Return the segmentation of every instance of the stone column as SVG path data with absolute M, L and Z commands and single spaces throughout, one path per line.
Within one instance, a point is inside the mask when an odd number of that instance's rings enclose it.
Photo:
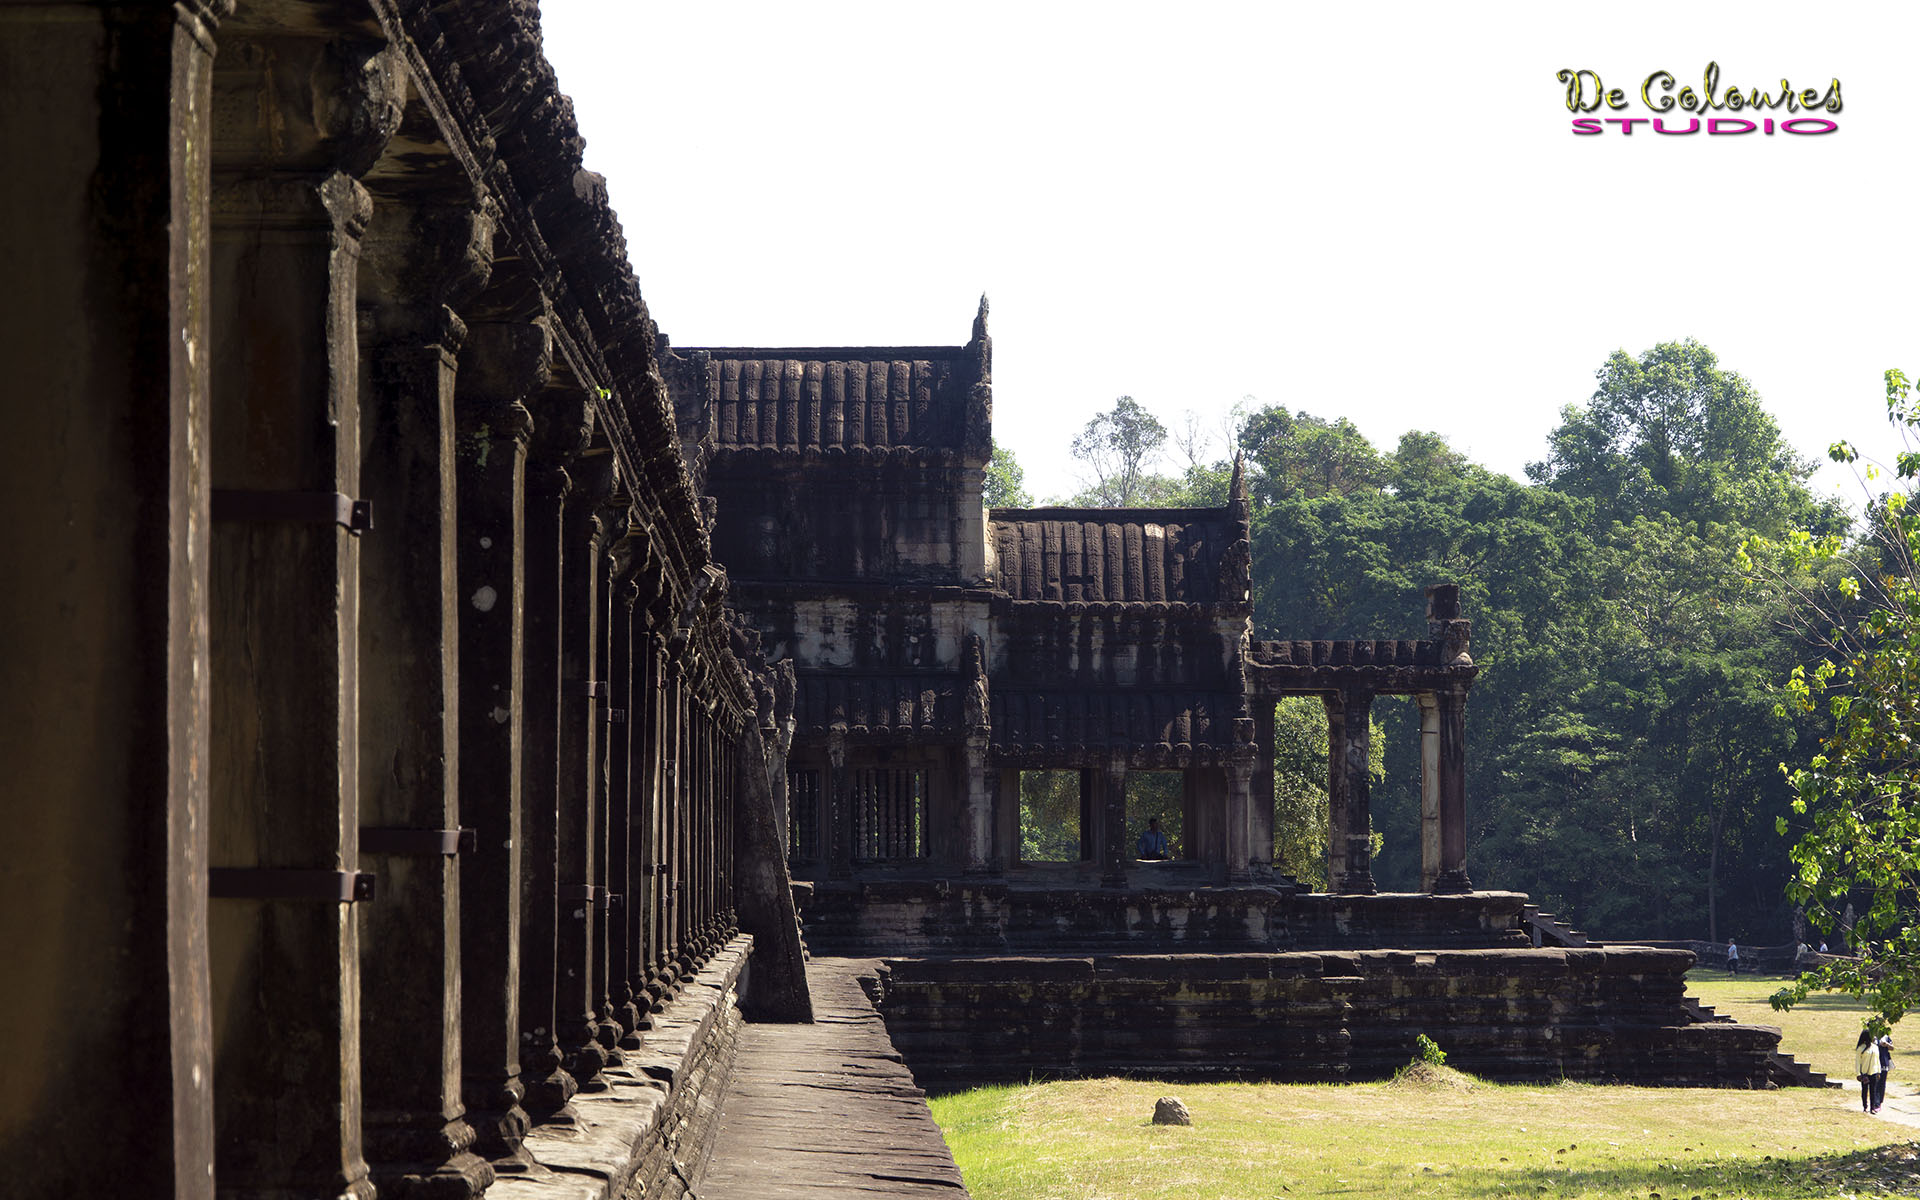
M 1439 824 L 1440 828 L 1439 871 L 1431 887 L 1437 893 L 1463 893 L 1473 890 L 1466 870 L 1465 707 L 1467 692 L 1465 684 L 1433 693 L 1438 729 L 1437 767 Z
M 1439 768 L 1440 722 L 1438 706 L 1432 693 L 1418 693 L 1415 698 L 1419 706 L 1420 720 L 1421 821 L 1422 889 L 1431 892 L 1440 872 L 1441 832 L 1439 793 Z
M 1101 886 L 1112 888 L 1126 887 L 1128 880 L 1127 869 L 1129 850 L 1125 814 L 1127 759 L 1123 754 L 1113 754 L 1105 768 L 1097 772 L 1098 798 L 1100 806 L 1099 844 L 1101 849 Z
M 1021 811 L 1020 772 L 1015 769 L 1001 769 L 996 772 L 996 787 L 994 799 L 994 843 L 993 866 L 996 871 L 1008 871 L 1019 862 L 1021 845 L 1020 818 Z
M 851 771 L 848 766 L 844 727 L 836 723 L 828 733 L 828 755 L 829 761 L 825 836 L 830 852 L 828 875 L 830 879 L 847 879 L 852 877 L 853 849 Z
M 524 683 L 523 628 L 526 529 L 523 510 L 527 451 L 533 420 L 524 404 L 547 380 L 550 356 L 549 331 L 543 322 L 475 322 L 470 328 L 457 383 L 456 493 L 458 517 L 455 596 L 459 622 L 458 746 L 461 823 L 476 830 L 473 848 L 463 858 L 460 884 L 462 1096 L 476 1135 L 475 1151 L 504 1169 L 525 1168 L 520 1149 L 528 1124 L 521 1073 L 522 808 Z
M 676 991 L 683 976 L 680 967 L 685 878 L 682 864 L 683 812 L 681 804 L 684 772 L 685 700 L 685 665 L 682 657 L 683 643 L 669 635 L 665 662 L 664 717 L 658 867 L 660 875 L 660 960 L 657 974 L 659 990 L 655 1011 Z
M 561 652 L 562 640 L 561 576 L 563 561 L 562 512 L 573 483 L 566 469 L 583 447 L 591 427 L 585 402 L 577 392 L 547 390 L 535 402 L 535 433 L 526 474 L 525 500 L 523 726 L 522 740 L 521 979 L 521 1051 L 525 1109 L 537 1119 L 558 1115 L 579 1087 L 559 1046 L 558 954 L 560 715 L 563 702 L 580 704 L 580 696 L 562 696 Z
M 611 1057 L 600 1038 L 592 936 L 597 858 L 595 851 L 599 731 L 604 684 L 596 675 L 598 638 L 601 620 L 598 601 L 605 527 L 600 509 L 614 486 L 613 455 L 597 450 L 579 458 L 571 469 L 575 484 L 566 501 L 562 522 L 559 765 L 557 784 L 558 924 L 556 934 L 559 1042 L 569 1070 L 586 1093 L 605 1090 L 609 1085 L 601 1071 Z
M 644 789 L 646 850 L 642 857 L 648 869 L 644 1000 L 637 1000 L 647 1012 L 654 1011 L 671 987 L 667 972 L 667 818 L 666 811 L 670 786 L 668 762 L 672 692 L 666 639 L 658 632 L 664 619 L 650 606 L 648 646 L 648 728 L 646 778 Z
M 1253 722 L 1249 717 L 1235 720 L 1236 743 L 1229 753 L 1225 767 L 1225 803 L 1226 883 L 1242 884 L 1252 882 L 1254 861 L 1252 835 L 1254 820 L 1252 797 L 1255 756 L 1253 744 Z
M 641 883 L 636 799 L 642 760 L 634 752 L 643 737 L 637 726 L 636 708 L 644 697 L 643 654 L 635 651 L 636 602 L 640 591 L 633 575 L 642 568 L 644 544 L 630 535 L 616 543 L 610 562 L 609 590 L 612 598 L 609 637 L 609 698 L 606 802 L 607 824 L 606 886 L 611 894 L 606 916 L 607 988 L 612 1017 L 622 1033 L 617 1043 L 621 1049 L 638 1049 L 641 1015 L 635 1000 L 634 980 L 639 973 L 640 917 L 645 907 L 638 894 Z
M 1254 876 L 1258 879 L 1275 879 L 1273 852 L 1275 837 L 1275 776 L 1274 772 L 1276 709 L 1273 699 L 1268 696 L 1254 698 L 1255 747 L 1250 804 L 1251 820 L 1249 836 Z
M 1100 837 L 1104 803 L 1101 770 L 1097 768 L 1080 768 L 1079 773 L 1079 828 L 1080 844 L 1077 861 L 1093 862 L 1100 858 L 1103 842 Z
M 370 880 L 358 875 L 359 574 L 360 422 L 357 274 L 372 201 L 356 178 L 377 160 L 399 117 L 403 70 L 398 54 L 383 46 L 301 39 L 275 30 L 249 40 L 236 25 L 218 60 L 213 94 L 212 427 L 213 537 L 209 550 L 212 706 L 209 929 L 215 1054 L 216 1177 L 224 1197 L 373 1196 L 361 1136 L 361 1026 L 358 925 L 341 901 L 367 897 Z
M 0 448 L 7 588 L 0 590 L 0 656 L 7 684 L 0 706 L 0 749 L 11 848 L 0 882 L 7 925 L 8 1141 L 5 1191 L 22 1196 L 159 1194 L 186 1200 L 214 1195 L 213 1031 L 207 1007 L 209 402 L 209 169 L 214 26 L 231 2 L 146 5 L 10 4 L 0 25 L 0 145 L 7 146 L 7 217 L 0 230 L 7 291 L 0 349 L 7 366 L 6 437 Z
M 974 632 L 966 636 L 962 685 L 966 690 L 963 717 L 965 740 L 963 751 L 963 794 L 960 825 L 964 843 L 960 856 L 962 869 L 969 874 L 985 874 L 992 868 L 993 784 L 988 765 L 990 734 L 989 684 L 984 637 Z
M 479 1196 L 493 1181 L 494 1169 L 468 1149 L 475 1139 L 461 1102 L 458 745 L 458 616 L 455 569 L 455 365 L 467 329 L 449 306 L 476 291 L 490 269 L 493 219 L 478 199 L 458 207 L 419 202 L 391 188 L 379 197 L 362 258 L 363 492 L 382 521 L 361 548 L 359 761 L 362 864 L 375 872 L 380 901 L 359 911 L 363 988 L 380 1000 L 362 1013 L 362 1080 L 366 1150 L 374 1181 L 385 1195 Z
M 1376 890 L 1370 868 L 1371 844 L 1369 750 L 1371 693 L 1358 688 L 1323 695 L 1329 718 L 1329 799 L 1330 803 L 1329 890 L 1350 894 L 1373 894 Z

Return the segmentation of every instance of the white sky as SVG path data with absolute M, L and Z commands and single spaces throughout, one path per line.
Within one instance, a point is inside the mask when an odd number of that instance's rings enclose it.
M 606 176 L 649 307 L 678 345 L 961 344 L 983 290 L 993 306 L 996 441 L 1016 452 L 1039 499 L 1076 489 L 1068 442 L 1092 415 L 1129 393 L 1170 423 L 1191 408 L 1214 424 L 1243 396 L 1352 421 L 1384 449 L 1409 428 L 1434 429 L 1479 462 L 1520 477 L 1566 403 L 1587 401 L 1606 355 L 1692 335 L 1751 380 L 1801 452 L 1818 456 L 1838 436 L 1886 448 L 1882 370 L 1920 370 L 1915 303 L 1920 95 L 1910 64 L 1920 40 L 1920 6 L 1751 3 L 1448 6 L 1429 4 L 833 3 L 685 3 L 543 0 L 547 51 L 576 107 L 589 167 Z M 1592 68 L 1643 117 L 1639 81 L 1658 68 L 1697 90 L 1709 60 L 1742 89 L 1843 85 L 1839 132 L 1820 137 L 1572 135 L 1558 69 Z

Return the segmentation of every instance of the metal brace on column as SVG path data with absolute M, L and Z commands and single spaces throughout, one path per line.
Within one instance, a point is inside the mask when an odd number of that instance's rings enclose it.
M 210 514 L 215 522 L 256 522 L 337 523 L 355 537 L 372 530 L 371 501 L 356 500 L 339 493 L 320 492 L 214 489 L 211 494 Z

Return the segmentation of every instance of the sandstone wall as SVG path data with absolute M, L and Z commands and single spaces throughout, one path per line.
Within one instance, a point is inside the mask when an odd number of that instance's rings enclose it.
M 933 1087 L 1055 1076 L 1135 1073 L 1173 1079 L 1243 1078 L 1306 1082 L 1385 1078 L 1412 1058 L 1416 1035 L 1427 1034 L 1465 1071 L 1497 1081 L 1585 1080 L 1669 1086 L 1765 1087 L 1778 1030 L 1730 1023 L 1690 1024 L 1682 1005 L 1689 953 L 1625 947 L 1597 949 L 1524 949 L 890 960 L 881 975 L 879 1003 L 891 1036 L 923 1085 Z

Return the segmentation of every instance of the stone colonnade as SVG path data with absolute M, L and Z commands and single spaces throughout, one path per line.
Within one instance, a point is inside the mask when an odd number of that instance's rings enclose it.
M 735 932 L 735 797 L 763 762 L 751 685 L 732 649 L 716 570 L 652 358 L 653 331 L 529 27 L 421 4 L 20 4 L 0 33 L 7 144 L 20 149 L 6 251 L 19 268 L 3 336 L 25 403 L 3 462 L 11 512 L 45 514 L 10 547 L 22 583 L 3 614 L 11 689 L 0 738 L 26 809 L 23 853 L 5 874 L 20 985 L 1 1004 L 11 1027 L 46 1036 L 11 1075 L 18 1103 L 0 1112 L 24 1194 L 472 1196 L 526 1163 L 520 1142 L 532 1122 L 569 1120 L 568 1099 L 645 1041 L 655 1011 Z M 106 1051 L 119 1083 L 108 1117 L 87 1060 Z
M 1423 889 L 1435 893 L 1460 893 L 1472 890 L 1465 868 L 1466 846 L 1465 767 L 1465 685 L 1444 690 L 1414 693 L 1421 715 L 1421 832 Z M 1329 736 L 1328 777 L 1329 813 L 1328 860 L 1329 891 L 1368 895 L 1377 891 L 1371 871 L 1370 744 L 1370 711 L 1376 693 L 1361 686 L 1320 694 L 1327 716 Z

